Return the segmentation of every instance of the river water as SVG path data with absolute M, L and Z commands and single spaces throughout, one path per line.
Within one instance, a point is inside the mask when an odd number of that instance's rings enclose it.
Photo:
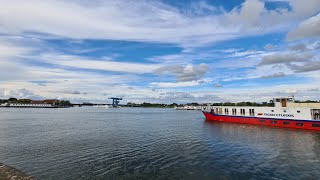
M 26 109 L 0 108 L 0 161 L 34 176 L 39 179 L 171 179 L 309 179 L 320 179 L 320 132 L 225 123 L 217 123 L 205 121 L 200 111 L 179 111 L 172 109 L 134 108 L 84 108 L 52 109 Z

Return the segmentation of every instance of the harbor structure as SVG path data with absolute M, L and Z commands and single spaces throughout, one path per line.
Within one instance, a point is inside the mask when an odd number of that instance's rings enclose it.
M 112 99 L 112 106 L 114 107 L 118 107 L 119 105 L 120 100 L 122 100 L 122 98 L 114 97 L 109 98 L 107 99 Z

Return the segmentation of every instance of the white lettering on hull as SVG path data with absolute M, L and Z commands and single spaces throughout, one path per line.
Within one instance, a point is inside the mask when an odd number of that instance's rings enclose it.
M 279 114 L 267 113 L 262 114 L 265 116 L 281 117 L 294 117 L 294 115 L 292 114 Z

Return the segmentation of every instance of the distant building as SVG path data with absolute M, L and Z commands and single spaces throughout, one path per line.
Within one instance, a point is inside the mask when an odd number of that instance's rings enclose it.
M 55 105 L 59 104 L 60 100 L 54 99 L 48 99 L 44 100 L 45 105 L 46 104 L 50 104 Z
M 46 103 L 42 100 L 31 100 L 31 104 L 44 104 Z
M 32 100 L 30 99 L 19 99 L 17 102 L 17 103 L 30 104 Z

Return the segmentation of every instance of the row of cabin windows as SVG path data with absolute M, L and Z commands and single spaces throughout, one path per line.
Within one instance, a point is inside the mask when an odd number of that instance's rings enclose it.
M 319 127 L 320 129 L 320 124 L 312 124 L 312 127 Z M 304 123 L 296 123 L 296 126 L 304 126 Z M 282 124 L 284 125 L 288 125 L 291 123 L 289 122 L 284 121 Z M 273 120 L 271 120 L 270 123 L 273 124 L 277 124 L 277 121 Z M 265 123 L 267 121 L 265 120 L 258 120 L 262 123 Z
M 320 113 L 317 112 L 313 114 L 313 119 L 317 120 L 320 119 Z M 249 115 L 251 116 L 255 116 L 255 112 L 254 109 L 249 109 Z M 240 115 L 246 115 L 246 110 L 244 109 L 240 109 Z M 222 114 L 223 110 L 223 108 L 217 108 L 217 112 L 218 114 Z M 232 115 L 237 115 L 237 109 L 233 108 L 232 109 Z M 229 114 L 229 110 L 228 108 L 224 108 L 224 114 L 228 115 Z M 286 113 L 287 111 L 285 110 L 282 112 Z M 298 110 L 297 113 L 300 113 L 300 110 Z M 271 112 L 274 112 L 274 110 L 271 110 Z
M 249 114 L 250 116 L 254 116 L 255 114 L 255 113 L 254 109 L 249 109 Z M 216 108 L 216 112 L 219 114 L 222 114 L 223 110 L 223 108 Z M 231 109 L 232 115 L 237 115 L 237 109 L 233 108 Z M 240 115 L 246 115 L 246 110 L 244 109 L 240 109 Z M 229 114 L 229 110 L 228 108 L 224 108 L 224 114 Z
M 51 104 L 11 104 L 9 105 L 16 106 L 51 106 Z
M 255 113 L 254 109 L 249 109 L 249 114 L 250 116 L 254 116 L 255 114 Z M 314 119 L 320 119 L 320 115 L 317 111 L 315 114 L 314 112 Z M 240 109 L 240 113 L 241 115 L 245 115 L 246 113 L 245 109 Z M 236 115 L 237 113 L 237 109 L 233 108 L 232 109 L 232 115 Z M 224 108 L 217 108 L 217 110 L 218 114 L 222 114 L 223 111 L 221 110 Z M 227 108 L 225 108 L 224 111 L 225 114 L 229 114 L 229 109 Z M 286 113 L 287 111 L 285 110 L 282 112 Z M 298 110 L 297 113 L 300 113 L 300 110 Z M 271 112 L 274 112 L 274 110 L 271 110 Z

